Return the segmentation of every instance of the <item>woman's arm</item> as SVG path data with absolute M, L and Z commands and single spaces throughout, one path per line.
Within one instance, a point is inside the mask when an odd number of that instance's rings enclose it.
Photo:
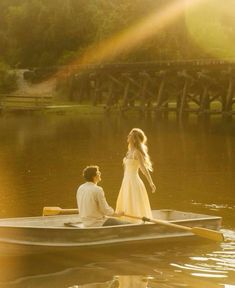
M 142 154 L 138 151 L 136 151 L 135 154 L 136 157 L 139 161 L 140 165 L 140 169 L 142 173 L 143 173 L 147 180 L 152 190 L 152 193 L 155 193 L 156 189 L 156 187 L 152 180 L 151 176 L 148 169 L 145 167 L 144 158 Z

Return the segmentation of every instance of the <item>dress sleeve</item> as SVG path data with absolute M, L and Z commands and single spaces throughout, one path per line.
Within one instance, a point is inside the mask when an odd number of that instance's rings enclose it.
M 100 188 L 98 192 L 97 190 L 97 199 L 100 210 L 104 215 L 109 215 L 109 216 L 114 214 L 114 209 L 108 205 L 103 189 L 100 187 L 98 188 Z

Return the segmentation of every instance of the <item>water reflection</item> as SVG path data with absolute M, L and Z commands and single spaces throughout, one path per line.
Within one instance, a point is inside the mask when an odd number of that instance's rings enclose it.
M 149 279 L 153 279 L 154 278 L 149 276 L 131 275 L 118 275 L 113 278 L 113 280 L 103 283 L 94 283 L 82 285 L 74 285 L 67 288 L 146 288 L 148 287 Z
M 74 194 L 78 185 L 82 180 L 80 172 L 84 166 L 95 162 L 101 166 L 103 173 L 103 188 L 109 193 L 108 200 L 114 207 L 120 186 L 122 175 L 122 159 L 126 151 L 126 135 L 130 129 L 137 126 L 145 131 L 149 139 L 149 147 L 155 170 L 153 176 L 158 188 L 158 194 L 149 196 L 153 208 L 169 207 L 177 209 L 195 209 L 190 202 L 225 205 L 235 205 L 234 192 L 235 179 L 234 175 L 235 141 L 233 135 L 234 123 L 226 123 L 217 120 L 204 122 L 193 119 L 180 123 L 172 119 L 165 120 L 152 117 L 144 118 L 129 116 L 125 118 L 114 116 L 105 117 L 97 116 L 93 118 L 72 116 L 63 117 L 56 115 L 39 116 L 6 117 L 0 120 L 0 144 L 1 158 L 0 171 L 9 171 L 10 177 L 4 175 L 5 190 L 17 191 L 14 193 L 7 193 L 8 197 L 4 201 L 0 201 L 0 211 L 2 217 L 40 214 L 42 206 L 54 205 L 71 207 L 75 205 Z M 10 207 L 4 214 L 4 207 Z M 18 204 L 18 209 L 12 205 Z M 23 200 L 27 199 L 27 203 Z
M 178 272 L 183 272 L 187 271 L 191 276 L 195 277 L 211 279 L 221 279 L 230 278 L 229 282 L 235 282 L 235 238 L 235 232 L 230 230 L 222 230 L 227 240 L 226 242 L 220 244 L 219 250 L 215 250 L 205 253 L 201 256 L 193 256 L 189 257 L 188 261 L 184 261 L 184 263 L 176 262 L 170 265 L 176 268 Z
M 0 288 L 51 287 L 68 287 L 91 288 L 97 287 L 114 288 L 140 288 L 144 287 L 159 288 L 173 288 L 177 287 L 204 288 L 224 287 L 235 284 L 235 242 L 217 244 L 209 241 L 195 244 L 187 242 L 184 244 L 179 243 L 163 244 L 160 246 L 155 245 L 126 247 L 124 246 L 117 249 L 108 248 L 100 249 L 89 249 L 85 251 L 80 251 L 66 252 L 61 254 L 41 255 L 23 258 L 1 259 L 0 263 Z M 18 270 L 12 271 L 17 268 Z
M 172 244 L 157 246 L 131 247 L 134 249 L 122 249 L 67 253 L 63 255 L 43 255 L 27 258 L 0 258 L 0 287 L 34 287 L 71 287 L 75 285 L 79 287 L 113 287 L 107 285 L 122 285 L 123 280 L 126 288 L 134 283 L 140 287 L 193 287 L 197 288 L 230 287 L 235 286 L 235 228 L 234 224 L 235 202 L 234 194 L 235 180 L 235 172 L 234 168 L 235 152 L 234 122 L 224 122 L 220 119 L 215 119 L 205 122 L 194 118 L 178 123 L 175 118 L 161 119 L 153 116 L 141 118 L 135 115 L 120 117 L 116 115 L 104 116 L 93 116 L 30 115 L 18 117 L 12 116 L 2 117 L 0 123 L 0 217 L 41 215 L 42 206 L 58 206 L 66 208 L 76 207 L 75 192 L 82 179 L 80 172 L 85 165 L 96 163 L 101 166 L 103 177 L 102 185 L 106 192 L 109 203 L 114 207 L 123 174 L 122 159 L 126 151 L 126 136 L 132 127 L 139 127 L 145 131 L 149 140 L 149 147 L 155 170 L 153 176 L 157 186 L 157 194 L 149 194 L 151 204 L 154 209 L 167 208 L 223 216 L 223 232 L 229 241 L 219 245 L 213 243 L 200 245 L 195 247 L 188 243 L 181 245 Z

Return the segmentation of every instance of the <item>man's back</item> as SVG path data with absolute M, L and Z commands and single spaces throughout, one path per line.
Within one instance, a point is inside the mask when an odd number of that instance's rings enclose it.
M 105 221 L 105 215 L 112 215 L 114 212 L 113 208 L 110 207 L 107 202 L 102 187 L 96 185 L 95 183 L 91 182 L 86 182 L 79 187 L 77 191 L 77 203 L 81 219 L 85 227 L 89 227 L 92 226 L 96 227 L 98 226 L 102 226 Z

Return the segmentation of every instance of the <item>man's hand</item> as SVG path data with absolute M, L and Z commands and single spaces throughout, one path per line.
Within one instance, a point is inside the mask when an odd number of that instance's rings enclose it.
M 113 215 L 113 216 L 118 217 L 124 216 L 124 212 L 122 211 L 118 212 L 116 214 L 116 211 Z

